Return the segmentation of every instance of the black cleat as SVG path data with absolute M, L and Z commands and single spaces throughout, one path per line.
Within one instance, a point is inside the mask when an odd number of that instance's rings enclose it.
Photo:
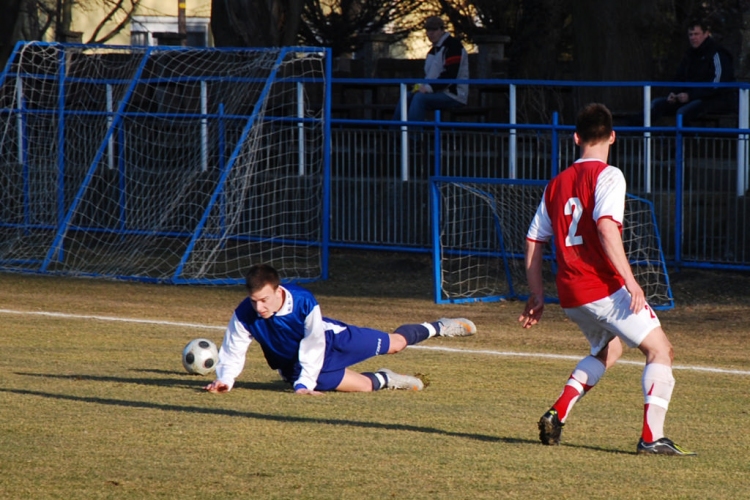
M 564 424 L 560 422 L 557 411 L 553 409 L 550 409 L 541 417 L 538 423 L 540 441 L 545 445 L 559 445 L 562 428 Z
M 641 437 L 637 446 L 637 454 L 650 454 L 657 455 L 680 456 L 694 456 L 698 455 L 694 452 L 689 451 L 674 443 L 669 439 L 664 437 L 650 443 L 646 443 Z

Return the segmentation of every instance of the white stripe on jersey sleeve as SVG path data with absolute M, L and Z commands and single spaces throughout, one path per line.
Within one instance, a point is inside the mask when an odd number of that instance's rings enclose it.
M 234 313 L 225 332 L 224 338 L 219 353 L 218 361 L 216 369 L 217 379 L 228 386 L 231 391 L 236 379 L 242 371 L 244 367 L 247 351 L 252 341 L 252 337 L 244 326 Z
M 622 226 L 624 215 L 624 211 L 626 191 L 626 183 L 623 173 L 617 168 L 610 165 L 601 171 L 596 183 L 595 194 L 595 204 L 593 212 L 593 217 L 596 222 L 603 217 L 610 217 Z
M 300 343 L 299 354 L 299 361 L 302 369 L 299 377 L 294 383 L 294 385 L 301 384 L 311 390 L 315 389 L 318 376 L 322 368 L 324 362 L 326 342 L 325 331 L 320 306 L 316 304 L 312 311 L 306 316 L 304 325 L 305 331 L 305 336 Z
M 545 202 L 546 188 L 545 190 L 536 212 L 532 220 L 527 233 L 526 238 L 534 241 L 545 242 L 549 241 L 553 236 L 553 228 Z

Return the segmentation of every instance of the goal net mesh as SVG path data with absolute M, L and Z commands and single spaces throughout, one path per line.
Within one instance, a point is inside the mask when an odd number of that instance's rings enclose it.
M 250 264 L 272 263 L 286 280 L 312 280 L 321 276 L 322 210 L 324 155 L 325 52 L 303 49 L 205 49 L 162 47 L 117 47 L 30 43 L 16 47 L 0 82 L 0 153 L 0 268 L 10 270 L 171 282 L 238 283 Z
M 529 291 L 526 281 L 524 258 L 526 233 L 543 193 L 546 182 L 523 181 L 475 182 L 433 180 L 433 192 L 438 210 L 435 227 L 437 272 L 436 295 L 438 302 L 455 302 L 485 300 L 498 300 L 528 297 Z M 657 309 L 668 309 L 674 306 L 666 267 L 652 205 L 646 200 L 628 195 L 626 200 L 623 241 L 633 271 L 651 306 Z M 545 245 L 543 274 L 545 282 L 545 292 L 549 298 L 558 299 L 554 283 L 555 263 L 552 245 Z

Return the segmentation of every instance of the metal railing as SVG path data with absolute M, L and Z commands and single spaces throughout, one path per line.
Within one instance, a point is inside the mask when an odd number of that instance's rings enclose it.
M 518 97 L 525 87 L 562 89 L 563 96 L 553 102 L 569 101 L 567 108 L 577 108 L 574 93 L 587 86 L 635 89 L 643 93 L 644 126 L 615 126 L 618 136 L 610 155 L 610 163 L 620 168 L 626 176 L 630 193 L 653 201 L 668 262 L 676 266 L 715 267 L 750 269 L 750 234 L 746 229 L 750 213 L 746 193 L 748 189 L 748 118 L 749 84 L 740 83 L 711 85 L 738 89 L 738 106 L 735 127 L 685 127 L 679 120 L 672 126 L 650 127 L 648 110 L 652 87 L 675 84 L 643 82 L 560 82 L 481 80 L 469 81 L 474 89 L 480 86 L 507 87 L 504 118 L 487 121 L 458 121 L 457 112 L 435 113 L 434 120 L 422 123 L 391 120 L 399 98 L 391 100 L 392 109 L 381 103 L 384 119 L 332 118 L 331 123 L 331 246 L 426 252 L 430 250 L 428 180 L 431 175 L 521 179 L 548 179 L 577 159 L 577 149 L 572 140 L 573 126 L 560 124 L 560 112 L 553 110 L 547 123 L 521 123 L 520 116 L 530 114 L 520 104 Z M 334 86 L 365 84 L 370 88 L 393 88 L 405 93 L 409 81 L 333 79 Z M 481 103 L 471 106 L 476 113 L 483 113 Z

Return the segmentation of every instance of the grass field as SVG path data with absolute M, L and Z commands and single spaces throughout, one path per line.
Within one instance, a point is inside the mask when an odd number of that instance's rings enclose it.
M 179 360 L 182 348 L 191 338 L 208 337 L 220 344 L 225 323 L 245 293 L 241 287 L 182 287 L 4 274 L 0 278 L 0 499 L 180 498 L 359 499 L 590 498 L 747 498 L 750 493 L 750 414 L 750 296 L 747 276 L 691 270 L 672 275 L 678 307 L 659 314 L 676 351 L 676 386 L 666 424 L 667 436 L 700 454 L 696 458 L 648 457 L 634 455 L 642 422 L 641 353 L 632 350 L 575 409 L 565 426 L 561 447 L 540 446 L 535 423 L 557 396 L 576 360 L 586 354 L 585 341 L 556 305 L 549 306 L 542 324 L 527 332 L 516 326 L 519 302 L 438 306 L 431 301 L 429 266 L 422 257 L 336 253 L 331 264 L 331 280 L 312 285 L 327 316 L 388 331 L 403 323 L 459 315 L 473 318 L 480 332 L 471 338 L 433 339 L 399 354 L 366 361 L 361 370 L 387 368 L 426 375 L 430 384 L 423 392 L 383 391 L 372 394 L 327 394 L 319 398 L 294 395 L 266 365 L 257 345 L 250 348 L 246 368 L 232 393 L 214 396 L 199 389 L 212 378 L 186 375 Z

